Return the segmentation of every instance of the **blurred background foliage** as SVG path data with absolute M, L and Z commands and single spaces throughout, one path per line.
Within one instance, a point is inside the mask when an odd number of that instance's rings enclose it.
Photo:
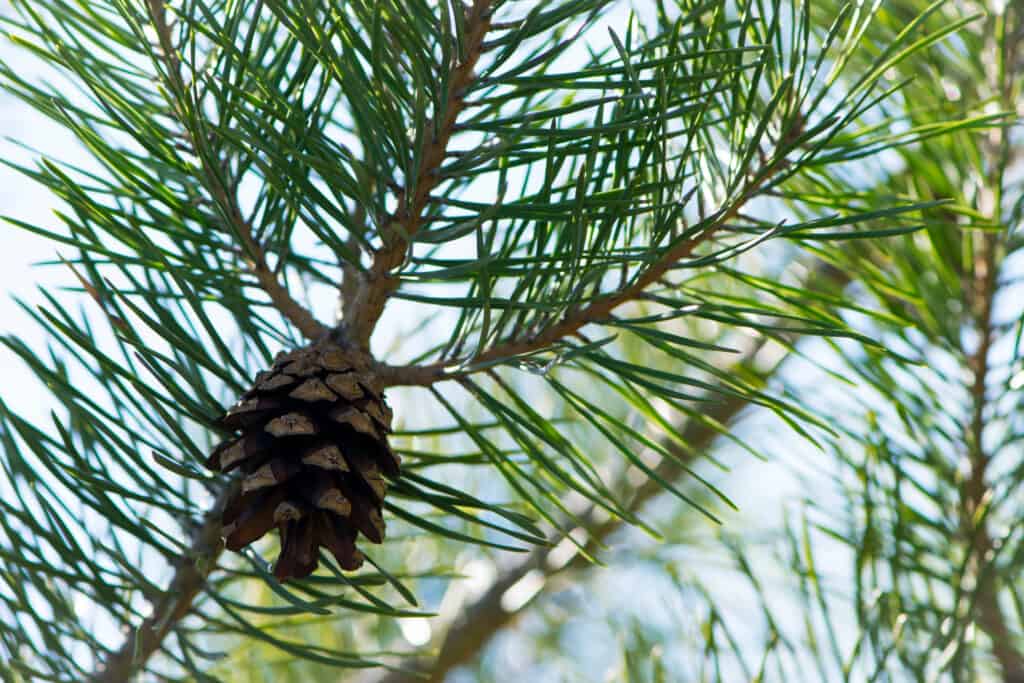
M 443 165 L 426 175 L 422 144 L 454 101 L 449 86 L 472 46 L 473 15 L 456 2 L 364 2 L 32 0 L 3 7 L 10 48 L 0 68 L 7 99 L 71 131 L 80 152 L 20 133 L 16 143 L 37 147 L 10 177 L 49 189 L 55 215 L 9 210 L 6 240 L 17 246 L 21 229 L 55 242 L 45 256 L 60 281 L 29 295 L 3 343 L 44 388 L 36 411 L 10 386 L 2 392 L 0 655 L 4 680 L 121 680 L 102 667 L 126 652 L 141 680 L 294 681 L 1024 681 L 1019 388 L 1024 387 L 1019 116 L 1024 12 L 1015 2 L 570 1 L 493 3 L 493 23 Z M 353 284 L 395 240 L 411 242 L 394 296 L 372 339 L 374 356 L 391 366 L 445 364 L 459 379 L 389 389 L 406 476 L 389 492 L 389 538 L 357 575 L 326 571 L 282 587 L 265 570 L 275 540 L 245 557 L 213 554 L 197 538 L 222 483 L 200 468 L 215 438 L 208 423 L 280 349 L 302 344 L 303 322 L 284 310 L 288 298 L 333 323 L 339 302 L 352 320 Z M 426 178 L 433 186 L 414 234 L 393 233 L 387 220 Z M 192 570 L 208 581 L 180 613 L 173 581 Z M 639 281 L 646 285 L 610 316 L 586 313 Z M 139 627 L 154 616 L 166 636 L 150 649 Z M 581 334 L 543 335 L 582 314 Z

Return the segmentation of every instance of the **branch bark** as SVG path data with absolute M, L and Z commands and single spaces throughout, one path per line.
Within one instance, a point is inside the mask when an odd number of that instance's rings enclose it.
M 969 359 L 972 375 L 970 390 L 972 405 L 972 414 L 967 433 L 967 455 L 970 472 L 964 486 L 962 506 L 963 527 L 970 549 L 972 571 L 978 576 L 975 595 L 978 623 L 988 634 L 992 642 L 992 652 L 999 663 L 1006 683 L 1024 683 L 1024 656 L 1014 645 L 1014 639 L 998 600 L 998 587 L 996 580 L 987 569 L 994 546 L 982 508 L 986 503 L 989 492 L 986 474 L 991 458 L 984 445 L 984 435 L 987 423 L 985 412 L 988 404 L 986 388 L 990 369 L 989 357 L 994 340 L 994 331 L 992 325 L 992 310 L 998 271 L 996 259 L 997 236 L 987 233 L 980 236 L 981 242 L 980 253 L 974 265 L 974 281 L 971 289 L 979 338 L 978 347 Z
M 306 339 L 313 340 L 319 339 L 329 332 L 330 328 L 318 321 L 309 310 L 293 298 L 268 265 L 263 247 L 255 240 L 250 226 L 241 216 L 237 209 L 237 202 L 229 199 L 235 225 L 251 257 L 249 265 L 260 286 L 269 297 L 273 305 L 287 320 L 293 324 Z
M 445 111 L 438 113 L 439 122 L 435 131 L 431 121 L 425 128 L 418 173 L 410 184 L 408 179 L 398 198 L 398 206 L 394 214 L 388 217 L 382 234 L 383 246 L 374 253 L 369 270 L 361 276 L 350 310 L 345 311 L 345 333 L 349 340 L 359 348 L 368 349 L 369 340 L 389 298 L 399 286 L 399 279 L 391 273 L 404 262 L 412 239 L 423 225 L 424 211 L 440 178 L 438 171 L 446 158 L 448 145 L 454 132 L 458 116 L 464 110 L 466 91 L 475 78 L 474 69 L 482 53 L 483 42 L 491 26 L 491 0 L 474 0 L 466 15 L 466 57 L 450 72 Z

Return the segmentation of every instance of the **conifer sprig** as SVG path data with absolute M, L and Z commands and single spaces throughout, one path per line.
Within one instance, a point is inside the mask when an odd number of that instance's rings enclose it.
M 28 421 L 6 396 L 0 415 L 7 480 L 0 546 L 6 565 L 0 614 L 0 652 L 24 678 L 124 681 L 138 675 L 209 680 L 210 644 L 256 643 L 325 667 L 395 666 L 395 658 L 366 645 L 365 632 L 385 641 L 395 618 L 423 615 L 412 587 L 456 574 L 449 565 L 405 566 L 425 544 L 477 544 L 483 553 L 570 537 L 585 558 L 595 556 L 603 532 L 582 541 L 568 533 L 588 508 L 655 532 L 608 481 L 632 467 L 715 520 L 715 508 L 736 504 L 695 470 L 707 499 L 682 490 L 664 468 L 690 462 L 668 447 L 681 416 L 713 418 L 708 402 L 766 407 L 812 442 L 835 432 L 829 422 L 720 358 L 749 335 L 789 347 L 795 333 L 880 346 L 848 325 L 846 313 L 889 316 L 854 300 L 788 284 L 788 274 L 756 259 L 772 243 L 790 264 L 810 256 L 838 260 L 835 244 L 918 233 L 944 199 L 891 197 L 871 205 L 823 201 L 844 169 L 903 146 L 990 125 L 1000 113 L 904 125 L 883 115 L 907 85 L 891 76 L 903 62 L 943 41 L 970 18 L 919 30 L 934 8 L 883 40 L 872 39 L 876 10 L 843 4 L 823 27 L 811 21 L 812 8 L 774 1 L 659 2 L 651 13 L 608 27 L 609 0 L 564 0 L 552 3 L 409 1 L 115 0 L 19 0 L 7 33 L 59 81 L 26 78 L 13 64 L 0 64 L 2 87 L 74 134 L 89 157 L 81 165 L 45 157 L 20 171 L 49 188 L 61 203 L 54 225 L 9 222 L 74 250 L 75 290 L 103 308 L 75 314 L 65 296 L 47 290 L 27 311 L 53 341 L 46 353 L 10 336 L 3 341 L 48 386 L 58 408 L 47 423 Z M 284 587 L 271 576 L 261 550 L 222 555 L 217 519 L 232 483 L 200 469 L 226 431 L 216 418 L 276 356 L 330 336 L 351 344 L 385 387 L 413 387 L 400 396 L 394 445 L 410 476 L 394 482 L 386 510 L 398 530 L 352 575 L 323 559 L 323 572 Z M 351 620 L 360 630 L 329 647 L 307 637 L 317 619 Z M 330 324 L 317 318 L 339 296 L 344 318 Z M 875 269 L 871 259 L 844 263 L 849 277 Z M 84 603 L 97 622 L 85 627 L 78 617 Z M 390 352 L 374 341 L 407 337 Z M 864 52 L 875 60 L 851 73 Z

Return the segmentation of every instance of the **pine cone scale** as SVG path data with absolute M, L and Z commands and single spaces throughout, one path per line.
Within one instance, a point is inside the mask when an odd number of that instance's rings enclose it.
M 260 467 L 242 480 L 242 492 L 246 493 L 263 488 L 284 483 L 302 471 L 301 465 L 288 458 L 279 457 Z
M 332 391 L 328 387 L 324 382 L 316 378 L 309 378 L 289 393 L 290 397 L 306 402 L 327 401 L 333 402 L 337 400 L 338 396 Z
M 346 472 L 350 470 L 339 448 L 332 444 L 325 444 L 315 447 L 306 453 L 302 458 L 302 463 L 306 465 L 317 467 L 323 470 L 331 471 Z

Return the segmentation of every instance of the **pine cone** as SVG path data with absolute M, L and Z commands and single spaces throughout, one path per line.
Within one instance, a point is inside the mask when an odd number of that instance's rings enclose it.
M 387 487 L 383 476 L 398 477 L 400 461 L 386 443 L 392 416 L 365 363 L 354 359 L 334 342 L 319 342 L 303 349 L 278 355 L 270 371 L 257 374 L 255 385 L 219 420 L 222 426 L 242 433 L 216 447 L 206 466 L 225 473 L 239 467 L 244 474 L 239 487 L 227 503 L 222 518 L 226 548 L 237 551 L 260 538 L 276 526 L 281 536 L 281 550 L 273 571 L 279 580 L 306 577 L 317 568 L 320 545 L 330 550 L 343 570 L 355 570 L 364 559 L 354 543 L 359 532 L 373 543 L 381 543 L 385 532 L 381 509 Z

